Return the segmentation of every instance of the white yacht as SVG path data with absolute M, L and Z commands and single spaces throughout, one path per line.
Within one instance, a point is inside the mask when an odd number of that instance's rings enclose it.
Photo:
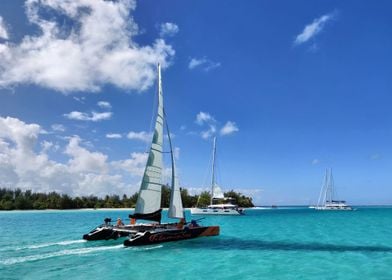
M 347 205 L 345 201 L 343 200 L 339 200 L 335 199 L 336 195 L 334 188 L 334 183 L 332 173 L 332 169 L 327 168 L 325 174 L 324 183 L 320 193 L 318 201 L 317 206 L 311 207 L 309 208 L 313 208 L 317 210 L 331 210 L 350 211 L 354 209 L 351 206 Z
M 213 142 L 212 165 L 212 170 L 211 193 L 211 199 L 210 204 L 206 207 L 202 208 L 198 207 L 190 209 L 192 215 L 240 215 L 244 214 L 244 210 L 236 205 L 232 203 L 233 199 L 229 197 L 225 197 L 220 187 L 216 184 L 215 179 L 215 169 L 216 147 L 216 138 L 215 136 Z M 214 201 L 218 200 L 227 202 L 226 203 L 214 204 Z

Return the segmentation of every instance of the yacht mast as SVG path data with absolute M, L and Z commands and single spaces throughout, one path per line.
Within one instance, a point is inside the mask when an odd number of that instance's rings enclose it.
M 211 198 L 210 203 L 212 206 L 213 202 L 214 191 L 215 181 L 215 166 L 216 148 L 216 135 L 213 139 L 213 145 L 212 168 L 212 173 L 211 190 Z

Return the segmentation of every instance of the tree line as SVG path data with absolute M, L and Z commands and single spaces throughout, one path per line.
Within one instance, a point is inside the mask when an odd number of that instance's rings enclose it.
M 94 208 L 134 208 L 137 200 L 138 194 L 136 193 L 130 196 L 125 194 L 121 197 L 118 195 L 107 195 L 102 198 L 92 196 L 72 197 L 66 194 L 60 194 L 56 192 L 44 193 L 36 193 L 29 190 L 23 191 L 20 189 L 13 190 L 5 188 L 0 188 L 0 210 L 32 210 L 55 209 L 71 209 Z M 211 197 L 209 192 L 205 191 L 198 195 L 190 195 L 186 189 L 182 187 L 181 192 L 182 201 L 184 207 L 188 208 L 197 206 L 202 207 L 209 205 Z M 230 197 L 234 203 L 242 207 L 253 207 L 252 198 L 232 190 L 224 193 L 225 197 Z M 162 186 L 162 207 L 169 207 L 170 195 L 170 186 Z M 219 201 L 214 201 L 214 203 L 222 203 L 225 201 L 221 200 Z

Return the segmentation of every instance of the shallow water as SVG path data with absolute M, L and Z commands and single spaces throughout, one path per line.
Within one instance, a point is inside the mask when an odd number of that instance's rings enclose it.
M 127 279 L 322 279 L 392 279 L 392 208 L 360 208 L 356 211 L 346 212 L 325 212 L 302 208 L 293 209 L 248 210 L 245 216 L 235 217 L 207 217 L 202 222 L 206 225 L 221 225 L 221 235 L 217 237 L 207 237 L 190 240 L 133 248 L 123 247 L 122 240 L 86 242 L 81 239 L 82 235 L 101 223 L 104 217 L 127 217 L 129 211 L 28 211 L 0 212 L 0 279 L 118 279 L 123 276 Z

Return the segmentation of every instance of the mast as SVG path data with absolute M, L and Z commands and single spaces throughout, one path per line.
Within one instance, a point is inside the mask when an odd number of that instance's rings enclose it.
M 163 98 L 161 76 L 161 68 L 159 63 L 157 67 L 158 75 L 158 105 L 154 132 L 152 141 L 146 166 L 140 188 L 134 215 L 130 215 L 131 218 L 151 220 L 160 222 L 161 218 L 161 199 L 162 177 L 162 165 L 163 129 L 164 116 L 163 109 Z
M 324 182 L 320 192 L 318 201 L 317 206 L 320 207 L 323 203 L 324 205 L 326 200 L 325 198 L 327 190 L 328 178 L 328 169 L 325 170 Z
M 213 202 L 214 193 L 215 179 L 215 166 L 216 148 L 216 135 L 213 139 L 213 145 L 212 162 L 212 171 L 211 188 L 211 198 L 210 203 L 212 206 Z

